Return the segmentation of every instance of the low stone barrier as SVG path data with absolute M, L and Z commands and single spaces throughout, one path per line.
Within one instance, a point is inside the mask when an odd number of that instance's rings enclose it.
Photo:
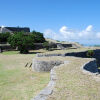
M 0 48 L 3 50 L 12 50 L 13 49 L 10 44 L 0 44 Z
M 50 54 L 42 53 L 44 54 L 40 53 L 42 54 L 39 53 L 35 56 L 38 57 L 46 57 L 59 56 L 64 56 L 66 54 L 59 54 L 61 53 L 55 54 Z
M 50 79 L 49 83 L 46 88 L 45 88 L 36 96 L 32 99 L 30 100 L 47 100 L 48 96 L 52 94 L 55 86 L 56 85 L 56 81 L 58 76 L 56 74 L 56 69 L 59 67 L 61 67 L 65 64 L 67 64 L 71 61 L 64 61 L 64 63 L 59 65 L 60 66 L 55 66 L 51 69 L 50 74 Z M 92 58 L 90 61 L 85 63 L 81 68 L 84 73 L 87 74 L 91 75 L 94 74 L 94 73 L 88 70 L 87 69 L 92 67 L 93 71 L 94 69 L 96 74 L 97 72 L 97 68 L 96 59 Z
M 44 57 L 59 56 L 64 56 L 62 57 L 66 56 L 70 56 L 81 57 L 85 58 L 86 54 L 86 51 L 84 52 L 69 53 L 61 54 L 37 54 L 37 59 L 33 59 L 33 63 L 32 68 L 33 69 L 36 71 L 41 72 L 50 71 L 50 81 L 46 88 L 45 88 L 34 98 L 30 100 L 47 100 L 48 96 L 52 94 L 53 92 L 54 87 L 56 83 L 57 78 L 55 69 L 62 66 L 66 63 L 71 62 L 69 61 L 64 61 L 56 60 L 52 60 L 52 57 L 51 60 L 38 60 L 38 58 Z M 82 70 L 83 73 L 90 75 L 96 75 L 98 72 L 96 60 L 95 58 L 89 58 L 91 59 L 90 61 L 85 63 L 82 67 L 80 66 Z
M 47 100 L 48 96 L 52 94 L 53 92 L 54 87 L 56 83 L 57 78 L 56 71 L 55 70 L 59 67 L 63 66 L 63 65 L 68 63 L 68 61 L 64 61 L 63 64 L 59 65 L 60 66 L 55 66 L 51 69 L 50 74 L 50 79 L 49 83 L 46 88 L 45 88 L 36 96 L 32 99 L 30 100 Z
M 47 61 L 43 60 L 33 59 L 32 69 L 38 72 L 44 72 L 49 71 L 55 66 L 57 66 L 64 63 L 63 61 L 55 60 L 51 60 Z
M 69 56 L 73 56 L 78 57 L 87 58 L 86 53 L 88 52 L 86 51 L 82 52 L 77 52 L 65 53 L 59 54 L 61 53 L 54 53 L 56 54 L 52 53 L 54 54 L 43 53 L 42 55 L 42 53 L 40 54 L 35 55 L 38 57 L 45 57 L 58 56 L 63 56 L 61 57 Z

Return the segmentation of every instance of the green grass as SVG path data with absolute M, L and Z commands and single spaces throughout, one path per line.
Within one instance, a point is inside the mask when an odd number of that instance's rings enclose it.
M 22 54 L 18 54 L 18 52 L 14 51 L 9 51 L 7 52 L 3 52 L 3 54 L 0 54 L 0 100 L 29 100 L 35 96 L 48 84 L 50 76 L 49 77 L 49 73 L 40 73 L 32 71 L 32 69 L 30 68 L 26 68 L 24 67 L 27 62 L 32 62 L 32 60 L 35 55 L 35 54 L 24 55 Z
M 19 51 L 4 51 L 6 52 L 2 52 L 2 54 L 6 55 L 10 55 L 19 54 Z

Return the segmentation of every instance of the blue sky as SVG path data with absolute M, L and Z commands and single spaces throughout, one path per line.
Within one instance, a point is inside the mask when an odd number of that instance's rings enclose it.
M 39 31 L 44 33 L 45 37 L 49 37 L 57 40 L 70 41 L 76 41 L 81 43 L 88 44 L 94 43 L 95 44 L 100 44 L 99 39 L 100 41 L 100 0 L 0 0 L 0 25 L 9 26 L 19 26 L 24 27 L 26 26 L 31 28 L 31 30 L 34 30 Z

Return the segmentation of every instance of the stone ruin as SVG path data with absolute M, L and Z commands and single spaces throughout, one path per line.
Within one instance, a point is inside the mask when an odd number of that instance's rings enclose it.
M 49 71 L 55 66 L 60 66 L 58 65 L 65 63 L 63 61 L 57 60 L 48 60 L 50 61 L 43 60 L 39 60 L 35 58 L 36 59 L 33 59 L 32 69 L 38 72 L 45 72 Z
M 52 57 L 48 57 L 47 54 L 45 58 L 42 54 L 42 57 L 37 57 L 33 59 L 33 62 L 32 69 L 38 72 L 45 72 L 50 71 L 50 80 L 48 84 L 38 95 L 31 99 L 32 100 L 47 100 L 48 96 L 52 94 L 54 90 L 54 88 L 56 84 L 56 80 L 58 79 L 56 73 L 56 71 L 55 71 L 58 67 L 62 67 L 64 64 L 68 64 L 70 62 L 68 61 L 63 61 L 62 59 L 62 61 L 55 59 L 57 60 L 53 60 L 53 59 Z M 87 62 L 83 65 L 81 66 L 83 67 L 79 66 L 82 68 L 82 72 L 86 74 L 90 74 L 89 75 L 93 73 L 93 74 L 96 73 L 97 73 L 97 67 L 96 60 L 97 59 L 93 58 L 88 62 Z M 91 71 L 95 71 L 96 72 L 93 72 Z M 78 55 L 76 54 L 75 54 L 74 55 Z M 72 55 L 74 54 L 70 54 Z M 92 70 L 91 69 L 92 66 Z M 50 60 L 47 60 L 48 59 Z

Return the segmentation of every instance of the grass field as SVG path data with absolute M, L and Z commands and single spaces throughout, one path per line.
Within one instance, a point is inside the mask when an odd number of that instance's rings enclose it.
M 50 77 L 49 73 L 40 73 L 32 71 L 31 68 L 26 68 L 25 65 L 28 61 L 29 62 L 31 63 L 33 58 L 34 58 L 36 53 L 60 53 L 73 52 L 82 51 L 90 49 L 97 49 L 95 48 L 79 48 L 81 49 L 76 49 L 58 50 L 51 51 L 39 50 L 35 50 L 30 52 L 30 54 L 19 54 L 19 52 L 17 51 L 10 51 L 4 52 L 0 54 L 0 100 L 29 100 L 35 96 L 45 87 L 46 87 L 50 79 Z M 70 57 L 66 59 L 71 61 L 72 62 L 68 64 L 63 67 L 58 69 L 57 72 L 57 73 L 59 77 L 56 84 L 55 91 L 49 98 L 49 100 L 100 100 L 100 84 L 92 79 L 92 77 L 83 74 L 80 70 L 80 66 L 87 61 L 88 60 L 86 60 L 82 58 L 72 59 L 74 58 Z M 61 60 L 65 60 L 65 58 L 61 58 Z M 58 60 L 60 60 L 60 57 L 57 57 Z M 52 58 L 47 58 L 50 59 Z M 42 59 L 41 57 L 40 59 Z M 56 57 L 55 58 L 56 60 Z
M 40 73 L 34 72 L 30 69 L 32 68 L 26 68 L 24 67 L 27 62 L 32 62 L 33 57 L 35 57 L 35 53 L 34 54 L 30 54 L 24 55 L 26 54 L 20 54 L 16 51 L 7 51 L 9 52 L 4 52 L 1 54 L 0 55 L 0 100 L 29 100 L 39 93 L 41 89 L 42 90 L 48 83 L 50 78 L 49 73 Z M 38 51 L 34 51 L 36 52 Z
M 49 96 L 48 100 L 100 100 L 100 81 L 96 81 L 97 77 L 98 78 L 100 79 L 100 76 L 96 76 L 94 77 L 90 75 L 84 74 L 81 69 L 82 65 L 87 62 L 91 60 L 89 58 L 85 59 L 87 58 L 79 58 L 71 57 L 67 57 L 66 60 L 70 62 L 69 63 L 64 65 L 63 66 L 58 68 L 56 71 L 58 77 L 57 78 L 56 84 L 53 94 L 50 96 Z

